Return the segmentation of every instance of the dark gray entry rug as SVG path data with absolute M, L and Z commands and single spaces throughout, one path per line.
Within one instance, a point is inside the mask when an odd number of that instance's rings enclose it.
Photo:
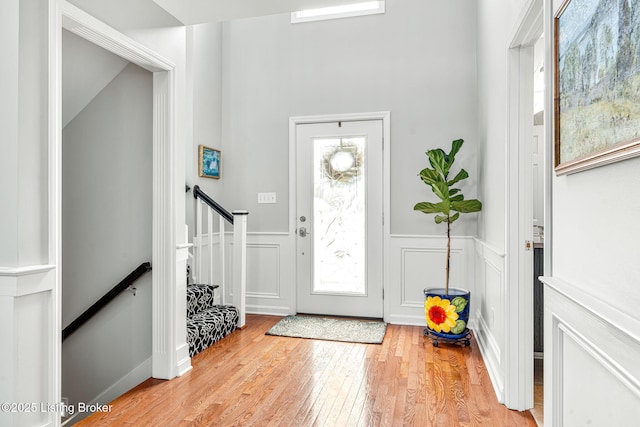
M 284 317 L 265 334 L 269 335 L 347 342 L 362 343 L 381 344 L 385 335 L 387 324 L 379 321 L 370 321 L 348 320 L 309 316 L 302 316 L 295 315 Z

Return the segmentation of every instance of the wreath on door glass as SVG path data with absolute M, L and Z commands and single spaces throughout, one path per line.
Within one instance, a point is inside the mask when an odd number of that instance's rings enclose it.
M 359 150 L 357 145 L 341 139 L 340 145 L 326 154 L 322 160 L 322 165 L 327 178 L 337 183 L 344 184 L 348 184 L 356 180 L 361 173 L 363 165 L 363 153 Z

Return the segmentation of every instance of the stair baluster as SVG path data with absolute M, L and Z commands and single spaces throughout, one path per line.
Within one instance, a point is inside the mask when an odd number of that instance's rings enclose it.
M 223 305 L 227 304 L 227 297 L 232 298 L 229 302 L 239 310 L 238 328 L 244 327 L 246 319 L 246 268 L 247 220 L 248 212 L 239 210 L 230 213 L 223 208 L 214 201 L 196 185 L 193 189 L 195 198 L 197 199 L 194 244 L 194 283 L 207 283 L 204 277 L 205 261 L 207 265 L 208 284 L 219 284 L 220 294 L 215 298 Z M 231 275 L 232 281 L 230 289 L 226 279 L 225 240 L 225 222 L 233 223 L 233 237 L 232 266 Z M 214 244 L 213 217 L 214 213 L 219 215 L 219 229 L 218 233 L 219 253 L 217 259 L 214 255 Z M 203 209 L 207 209 L 207 229 L 205 234 L 203 227 Z M 206 262 L 204 258 L 204 245 L 208 246 L 208 252 Z

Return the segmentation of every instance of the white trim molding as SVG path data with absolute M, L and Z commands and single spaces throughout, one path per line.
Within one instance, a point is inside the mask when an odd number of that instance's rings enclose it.
M 544 419 L 554 426 L 587 425 L 635 425 L 640 417 L 640 367 L 637 362 L 640 357 L 640 319 L 629 315 L 618 308 L 605 303 L 595 296 L 585 293 L 582 287 L 554 277 L 542 277 L 542 281 L 545 285 L 545 324 Z
M 0 354 L 0 402 L 42 401 L 56 397 L 56 392 L 52 389 L 51 382 L 60 368 L 54 366 L 48 356 L 52 356 L 55 350 L 51 335 L 55 330 L 51 317 L 54 291 L 57 272 L 54 265 L 36 265 L 20 267 L 0 267 L 0 340 L 2 347 Z M 51 414 L 0 412 L 0 425 L 52 425 L 56 418 Z
M 17 297 L 42 292 L 54 290 L 55 282 L 51 277 L 56 273 L 50 273 L 55 270 L 55 265 L 36 265 L 31 266 L 11 268 L 7 267 L 0 267 L 0 296 Z
M 533 408 L 533 250 L 525 245 L 526 241 L 533 242 L 532 168 L 530 144 L 533 128 L 530 121 L 533 114 L 533 46 L 543 33 L 543 0 L 529 0 L 524 3 L 512 33 L 511 41 L 507 48 L 507 92 L 506 109 L 507 124 L 505 144 L 505 220 L 505 266 L 506 282 L 511 285 L 504 288 L 504 307 L 507 314 L 504 323 L 508 339 L 504 343 L 504 403 L 509 409 L 523 410 Z
M 499 402 L 504 403 L 505 387 L 505 371 L 504 350 L 508 332 L 505 327 L 505 320 L 508 314 L 505 308 L 506 292 L 505 253 L 485 241 L 475 238 L 475 278 L 477 292 L 480 296 L 478 305 L 471 306 L 476 318 L 475 336 Z

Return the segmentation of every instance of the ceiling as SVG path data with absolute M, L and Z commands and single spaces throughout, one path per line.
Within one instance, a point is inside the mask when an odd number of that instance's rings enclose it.
M 361 0 L 152 0 L 179 21 L 186 25 L 213 22 L 217 22 L 259 16 L 286 13 L 295 11 L 353 3 Z
M 221 22 L 252 17 L 285 13 L 302 10 L 348 4 L 364 0 L 108 0 L 66 0 L 74 5 L 121 31 L 199 24 L 213 22 Z

